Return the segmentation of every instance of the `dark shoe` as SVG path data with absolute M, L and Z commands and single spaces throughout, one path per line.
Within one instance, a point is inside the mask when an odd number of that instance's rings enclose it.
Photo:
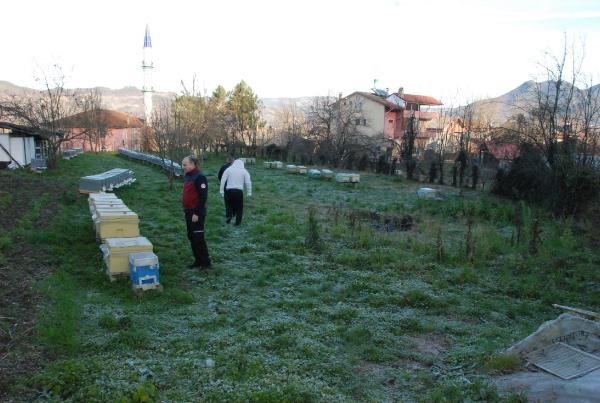
M 232 218 L 230 217 L 226 219 L 226 223 L 229 224 L 230 223 Z

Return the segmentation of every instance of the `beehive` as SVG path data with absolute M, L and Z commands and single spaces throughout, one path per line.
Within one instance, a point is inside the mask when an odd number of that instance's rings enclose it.
M 298 173 L 298 168 L 297 166 L 292 164 L 288 164 L 287 166 L 286 164 L 286 172 L 289 173 L 294 174 Z
M 320 170 L 318 169 L 309 169 L 308 172 L 308 177 L 316 179 L 321 178 L 322 174 Z
M 119 199 L 108 200 L 95 200 L 89 203 L 90 214 L 94 215 L 97 209 L 109 209 L 120 208 L 122 209 L 127 207 L 123 201 Z
M 129 254 L 129 270 L 132 286 L 136 289 L 141 289 L 145 290 L 150 288 L 154 288 L 159 284 L 160 280 L 158 256 L 151 252 L 138 252 Z
M 125 237 L 107 238 L 100 246 L 107 269 L 107 273 L 112 280 L 116 276 L 128 276 L 130 271 L 129 268 L 129 255 L 133 253 L 146 252 L 153 252 L 153 244 L 145 237 L 139 236 L 137 237 Z
M 339 173 L 335 175 L 335 178 L 336 182 L 343 183 L 358 183 L 360 180 L 360 175 L 355 173 Z
M 137 214 L 130 210 L 116 210 L 118 209 L 109 210 L 103 209 L 95 211 L 94 220 L 97 238 L 103 240 L 107 238 L 113 238 L 136 237 L 140 235 L 139 228 L 139 219 Z
M 327 180 L 331 180 L 334 176 L 335 175 L 334 172 L 328 169 L 322 169 L 321 172 L 323 179 Z

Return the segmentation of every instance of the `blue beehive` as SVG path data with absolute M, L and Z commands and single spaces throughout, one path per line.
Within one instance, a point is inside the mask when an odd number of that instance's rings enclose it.
M 152 252 L 137 252 L 129 254 L 129 261 L 130 277 L 134 288 L 145 290 L 155 288 L 159 285 L 160 281 L 159 266 L 158 257 Z

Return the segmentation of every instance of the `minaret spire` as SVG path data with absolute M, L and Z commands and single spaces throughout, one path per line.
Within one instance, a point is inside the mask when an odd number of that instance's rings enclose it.
M 149 25 L 147 24 L 145 29 L 143 53 L 143 58 L 142 65 L 144 81 L 143 82 L 142 92 L 144 96 L 145 119 L 147 125 L 151 125 L 152 103 L 152 97 L 154 90 L 152 80 L 153 61 L 152 56 L 152 46 Z

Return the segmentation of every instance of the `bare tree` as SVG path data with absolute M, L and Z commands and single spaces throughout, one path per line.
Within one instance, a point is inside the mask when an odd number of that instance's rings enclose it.
M 553 171 L 556 172 L 559 168 L 560 153 L 567 154 L 571 136 L 570 129 L 572 125 L 573 113 L 573 101 L 575 94 L 575 85 L 581 70 L 582 59 L 576 54 L 573 46 L 568 47 L 566 35 L 561 55 L 557 56 L 547 52 L 546 55 L 547 61 L 540 64 L 543 80 L 535 83 L 533 93 L 529 101 L 525 103 L 523 115 L 520 119 L 519 127 L 526 130 L 520 133 L 524 140 L 535 145 L 545 156 Z M 559 141 L 562 142 L 562 150 L 559 150 Z M 570 79 L 565 78 L 570 74 Z
M 308 124 L 307 130 L 309 137 L 315 139 L 317 146 L 317 154 L 320 161 L 335 166 L 348 166 L 357 155 L 361 147 L 367 147 L 371 150 L 375 141 L 381 146 L 378 142 L 360 130 L 360 125 L 364 123 L 361 103 L 355 99 L 348 98 L 342 99 L 341 97 L 336 100 L 327 95 L 327 97 L 315 97 L 312 104 L 309 108 L 307 120 Z M 383 134 L 380 139 L 383 143 Z
M 41 82 L 44 89 L 33 95 L 13 95 L 0 102 L 0 107 L 3 115 L 9 116 L 17 123 L 24 124 L 30 126 L 44 137 L 47 148 L 47 167 L 51 169 L 55 168 L 62 144 L 87 135 L 80 131 L 76 132 L 68 130 L 62 125 L 64 118 L 81 111 L 82 102 L 79 102 L 75 93 L 65 88 L 65 76 L 60 66 L 54 64 L 51 76 L 48 72 L 41 72 L 41 77 L 36 80 Z
M 579 134 L 578 143 L 578 163 L 582 165 L 591 165 L 595 167 L 598 165 L 598 161 L 594 161 L 594 157 L 597 153 L 600 139 L 600 86 L 594 85 L 592 79 L 587 79 L 584 85 L 585 89 L 581 91 L 575 99 L 575 106 L 576 116 L 574 125 L 571 129 L 573 133 Z
M 329 146 L 333 143 L 334 132 L 333 127 L 336 114 L 334 106 L 335 104 L 335 98 L 330 96 L 314 97 L 311 104 L 306 112 L 307 133 L 308 137 L 314 141 L 316 146 L 317 157 L 321 164 L 332 164 L 332 153 Z
M 78 100 L 80 108 L 83 112 L 81 115 L 81 124 L 85 137 L 89 144 L 90 148 L 93 152 L 98 152 L 103 143 L 108 131 L 108 124 L 102 109 L 102 94 L 96 89 L 90 89 L 82 94 Z
M 189 146 L 192 150 L 205 152 L 212 142 L 211 134 L 208 128 L 208 111 L 207 100 L 202 95 L 196 84 L 197 80 L 194 74 L 190 89 L 182 82 L 182 95 L 178 97 L 173 101 L 172 106 L 177 122 L 178 128 L 189 137 Z
M 185 145 L 189 145 L 189 139 L 186 138 L 182 129 L 180 120 L 174 110 L 171 102 L 165 101 L 155 107 L 152 114 L 152 124 L 151 133 L 159 156 L 163 164 L 167 168 L 171 168 L 166 170 L 169 184 L 169 190 L 173 189 L 174 168 L 173 170 L 174 159 L 178 161 L 182 159 L 187 154 Z
M 593 144 L 594 126 L 598 119 L 598 102 L 592 85 L 587 91 L 581 92 L 576 86 L 582 74 L 583 59 L 582 54 L 577 52 L 574 45 L 568 46 L 566 34 L 564 44 L 560 56 L 547 54 L 547 61 L 541 65 L 545 81 L 536 82 L 533 92 L 523 108 L 523 112 L 513 119 L 513 124 L 526 147 L 521 147 L 527 151 L 530 161 L 541 160 L 535 164 L 520 165 L 521 171 L 514 169 L 504 178 L 505 182 L 499 189 L 509 190 L 518 196 L 529 197 L 548 204 L 557 216 L 575 215 L 582 211 L 585 205 L 598 197 L 598 175 L 577 161 L 575 144 L 578 137 L 584 140 L 584 149 L 589 145 Z M 540 184 L 536 189 L 535 182 Z M 591 139 L 592 143 L 585 144 Z
M 279 129 L 280 146 L 285 147 L 288 153 L 295 157 L 301 157 L 304 161 L 308 158 L 312 158 L 315 143 L 314 139 L 309 138 L 307 126 L 307 113 L 301 109 L 298 104 L 292 101 L 288 101 L 279 108 L 276 112 L 276 124 Z
M 444 184 L 445 170 L 444 172 L 446 153 L 450 142 L 451 142 L 453 133 L 451 131 L 451 122 L 454 115 L 454 108 L 451 104 L 450 106 L 441 110 L 439 115 L 438 124 L 438 135 L 436 139 L 435 150 L 436 159 L 439 171 L 438 182 L 440 184 Z

